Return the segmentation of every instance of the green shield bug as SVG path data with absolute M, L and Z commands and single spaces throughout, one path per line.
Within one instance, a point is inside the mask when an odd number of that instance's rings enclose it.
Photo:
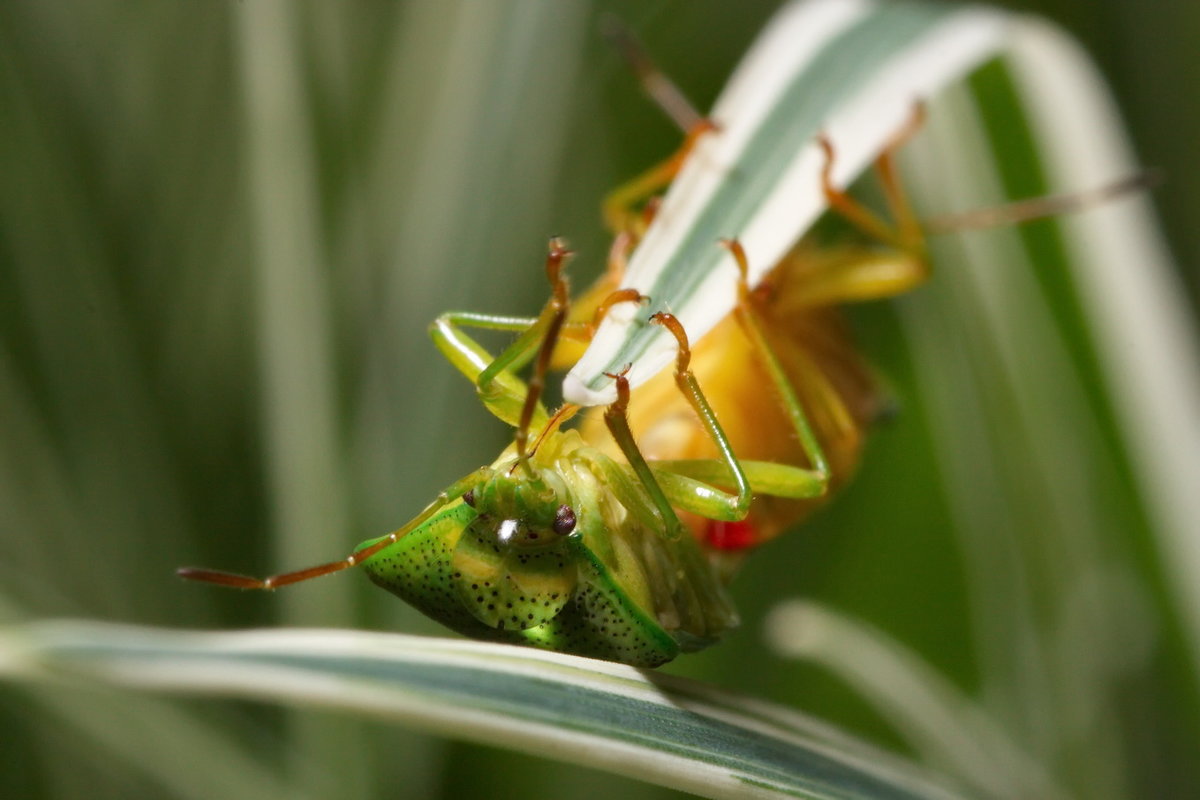
M 514 442 L 495 461 L 455 482 L 403 528 L 362 544 L 346 559 L 262 579 L 191 567 L 179 571 L 184 578 L 243 589 L 271 589 L 360 565 L 372 580 L 446 626 L 473 638 L 540 647 L 649 667 L 714 643 L 738 623 L 724 584 L 742 552 L 787 528 L 852 472 L 877 399 L 869 374 L 843 332 L 835 305 L 905 292 L 926 276 L 922 235 L 894 179 L 892 152 L 915 126 L 897 125 L 880 140 L 877 161 L 893 220 L 883 222 L 841 192 L 850 170 L 835 170 L 834 144 L 808 136 L 802 144 L 824 150 L 824 161 L 809 165 L 814 189 L 829 206 L 891 251 L 863 248 L 814 253 L 794 230 L 772 246 L 782 250 L 767 259 L 730 240 L 726 263 L 715 242 L 741 229 L 761 240 L 759 219 L 784 213 L 774 188 L 763 198 L 747 196 L 762 182 L 746 176 L 790 174 L 788 147 L 763 137 L 780 125 L 803 132 L 822 124 L 792 108 L 688 124 L 689 138 L 677 157 L 612 193 L 605 211 L 617 237 L 608 275 L 573 308 L 562 270 L 568 252 L 554 239 L 546 265 L 553 295 L 536 320 L 467 313 L 444 313 L 430 329 L 436 345 L 452 364 L 475 383 L 487 410 L 514 427 Z M 705 140 L 742 142 L 744 170 L 672 208 L 672 198 L 696 182 L 678 172 Z M 595 406 L 579 430 L 561 428 L 581 407 L 570 404 L 550 415 L 540 401 L 550 367 L 573 365 L 565 390 L 569 399 Z M 939 10 L 922 23 L 935 33 L 944 25 L 993 27 L 989 14 Z M 468 326 L 519 333 L 513 344 L 495 358 L 463 331 Z M 705 332 L 720 323 L 697 347 L 695 360 L 718 367 L 701 377 L 731 433 L 722 427 L 694 373 L 687 331 Z M 660 310 L 625 331 L 603 336 L 611 308 L 628 324 L 645 297 L 644 286 Z M 676 359 L 675 371 L 658 382 L 631 389 L 631 380 L 650 380 L 665 350 L 655 342 L 660 329 Z M 658 215 L 632 209 L 679 176 Z M 984 46 L 929 79 L 936 83 L 990 51 Z M 712 276 L 732 263 L 732 282 L 691 274 L 693 255 Z M 595 357 L 576 363 L 567 342 L 591 341 Z M 877 11 L 883 22 L 841 20 L 849 36 L 855 25 L 886 24 L 887 11 Z M 515 373 L 532 358 L 535 363 L 527 385 Z M 790 11 L 786 24 L 794 25 L 809 12 Z M 731 373 L 730 363 L 755 367 L 751 372 Z M 630 279 L 625 283 L 625 259 L 631 251 Z M 806 64 L 796 61 L 796 86 Z M 748 532 L 735 527 L 752 515 Z
M 737 495 L 694 480 L 663 490 L 638 451 L 625 421 L 630 392 L 623 376 L 614 375 L 620 398 L 608 408 L 609 425 L 626 459 L 622 464 L 588 443 L 577 431 L 560 429 L 577 409 L 571 405 L 549 416 L 539 398 L 556 342 L 567 323 L 569 300 L 561 269 L 569 252 L 553 239 L 546 267 L 555 291 L 540 317 L 531 321 L 463 314 L 445 314 L 431 327 L 434 340 L 456 366 L 475 381 L 487 408 L 516 427 L 513 444 L 493 463 L 455 482 L 411 522 L 388 535 L 363 543 L 346 559 L 262 579 L 205 569 L 181 568 L 181 578 L 245 589 L 271 589 L 360 565 L 372 580 L 450 628 L 473 638 L 530 645 L 644 666 L 657 666 L 686 651 L 708 646 L 737 624 L 737 615 L 712 565 L 676 517 L 674 506 L 730 517 L 744 516 L 750 491 L 736 461 L 725 464 L 739 478 Z M 494 359 L 461 329 L 464 323 L 499 328 L 528 327 L 509 349 Z M 507 368 L 513 363 L 523 363 L 535 355 L 534 373 L 527 386 Z M 636 299 L 617 292 L 614 302 Z

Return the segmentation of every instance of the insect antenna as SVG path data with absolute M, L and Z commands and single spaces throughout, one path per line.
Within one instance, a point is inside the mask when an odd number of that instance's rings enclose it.
M 263 578 L 204 568 L 186 567 L 176 570 L 176 576 L 187 580 L 246 590 L 269 590 L 319 577 L 356 566 L 382 550 L 392 545 L 424 523 L 449 504 L 457 500 L 481 481 L 490 476 L 491 468 L 483 467 L 462 478 L 443 491 L 415 517 L 402 527 L 355 551 L 343 559 Z
M 534 455 L 545 440 L 550 434 L 558 430 L 581 410 L 580 406 L 570 403 L 566 403 L 556 411 L 539 434 L 529 452 L 530 458 Z
M 1006 226 L 1064 214 L 1088 210 L 1125 195 L 1154 188 L 1162 183 L 1162 173 L 1156 170 L 1148 170 L 1090 189 L 1076 192 L 1030 198 L 994 207 L 953 214 L 941 215 L 923 221 L 923 229 L 930 234 L 941 234 Z
M 247 590 L 269 590 L 319 577 L 353 567 L 380 550 L 394 543 L 398 538 L 397 534 L 392 534 L 369 546 L 360 549 L 343 559 L 261 579 L 230 572 L 202 568 L 186 567 L 176 570 L 176 576 L 188 580 Z
M 260 579 L 235 573 L 200 568 L 186 567 L 177 570 L 176 575 L 183 579 L 241 589 L 268 590 L 318 577 L 351 567 L 358 563 L 353 555 L 348 558 L 291 572 Z
M 542 315 L 545 321 L 545 333 L 539 346 L 532 374 L 529 380 L 525 399 L 514 437 L 514 442 L 517 452 L 517 462 L 514 466 L 520 465 L 531 479 L 535 475 L 528 462 L 527 446 L 530 426 L 545 386 L 545 377 L 548 372 L 554 350 L 569 310 L 569 288 L 562 272 L 564 261 L 573 254 L 559 237 L 553 237 L 550 241 L 546 265 L 547 276 L 552 286 L 552 295 Z
M 674 82 L 654 64 L 643 45 L 623 22 L 613 15 L 606 15 L 601 22 L 601 33 L 618 52 L 635 74 L 647 96 L 685 133 L 689 133 L 706 124 L 705 116 L 700 114 Z

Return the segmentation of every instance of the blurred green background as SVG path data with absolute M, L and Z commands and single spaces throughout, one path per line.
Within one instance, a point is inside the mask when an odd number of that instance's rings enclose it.
M 173 569 L 189 563 L 263 574 L 338 557 L 365 538 L 399 526 L 452 480 L 494 457 L 509 435 L 430 345 L 423 329 L 443 309 L 533 313 L 546 294 L 540 266 L 549 234 L 565 235 L 580 254 L 572 268 L 578 286 L 600 270 L 607 244 L 598 208 L 605 190 L 672 151 L 680 139 L 596 33 L 603 12 L 624 18 L 699 107 L 706 109 L 777 2 L 622 1 L 189 3 L 80 1 L 0 3 L 0 609 L 6 620 L 67 616 L 200 628 L 288 624 L 444 633 L 357 576 L 343 575 L 267 595 L 225 592 L 177 582 Z M 553 797 L 664 796 L 664 791 L 574 767 L 433 738 L 390 726 L 254 705 L 0 688 L 0 795 L 7 797 L 158 797 L 182 793 L 153 777 L 144 760 L 179 762 L 181 771 L 215 768 L 254 770 L 286 770 L 314 797 L 432 796 Z M 773 656 L 762 642 L 760 620 L 784 596 L 814 597 L 889 632 L 970 693 L 981 689 L 965 576 L 940 485 L 897 481 L 896 474 L 938 474 L 894 310 L 883 306 L 855 313 L 864 346 L 894 384 L 902 414 L 874 438 L 858 480 L 825 513 L 748 565 L 734 589 L 747 624 L 724 644 L 667 669 L 792 704 L 898 749 L 906 746 L 859 697 L 827 673 Z M 1200 173 L 1194 159 L 1200 104 L 1190 82 L 1200 76 L 1200 6 L 1192 2 L 1064 1 L 1002 4 L 1047 15 L 1080 37 L 1111 81 L 1143 164 L 1161 167 L 1168 181 L 1153 195 L 1180 265 L 1200 259 Z M 1194 689 L 1142 524 L 1121 545 L 1147 585 L 1160 644 L 1117 708 L 1130 791 L 1149 797 L 1196 784 Z M 1182 276 L 1195 306 L 1198 272 L 1186 265 Z

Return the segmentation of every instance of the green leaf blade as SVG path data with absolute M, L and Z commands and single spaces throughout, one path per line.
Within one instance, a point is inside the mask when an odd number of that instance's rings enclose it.
M 50 622 L 10 628 L 0 635 L 0 669 L 23 680 L 71 679 L 145 690 L 223 695 L 335 709 L 384 718 L 438 733 L 607 770 L 710 797 L 901 798 L 941 798 L 953 795 L 899 759 L 860 744 L 847 748 L 815 722 L 781 708 L 747 714 L 736 709 L 755 705 L 743 697 L 616 664 L 507 646 L 352 631 L 279 630 L 208 634 L 73 622 Z

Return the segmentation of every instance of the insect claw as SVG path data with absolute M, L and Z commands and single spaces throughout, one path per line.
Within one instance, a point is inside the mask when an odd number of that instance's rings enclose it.
M 602 374 L 616 381 L 624 379 L 631 369 L 632 365 L 632 362 L 627 362 L 619 372 L 615 373 L 610 373 L 606 372 Z
M 626 302 L 632 302 L 640 306 L 644 306 L 650 302 L 650 297 L 640 294 L 636 289 L 626 288 L 613 291 L 596 307 L 592 320 L 588 325 L 589 333 L 594 336 L 595 332 L 614 305 Z
M 606 414 L 624 415 L 629 403 L 630 393 L 629 381 L 626 376 L 632 367 L 632 363 L 628 363 L 617 373 L 602 373 L 616 382 L 617 399 L 609 405 Z

